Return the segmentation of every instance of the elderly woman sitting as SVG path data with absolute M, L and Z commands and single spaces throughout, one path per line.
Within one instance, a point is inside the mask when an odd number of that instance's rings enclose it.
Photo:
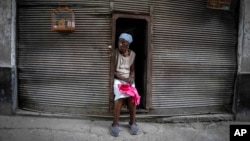
M 116 59 L 115 68 L 114 90 L 114 96 L 115 94 L 114 103 L 114 115 L 113 122 L 111 126 L 111 134 L 116 137 L 119 136 L 119 131 L 120 133 L 119 126 L 119 120 L 121 108 L 124 102 L 126 102 L 129 109 L 130 117 L 129 127 L 130 131 L 131 134 L 134 135 L 138 134 L 139 129 L 138 128 L 135 117 L 136 113 L 136 104 L 132 101 L 134 101 L 131 96 L 126 94 L 119 89 L 120 84 L 128 84 L 132 87 L 135 88 L 134 77 L 135 79 L 135 73 L 134 62 L 136 54 L 131 50 L 129 49 L 129 45 L 131 44 L 133 40 L 131 35 L 126 33 L 122 33 L 119 37 L 118 46 L 118 51 Z

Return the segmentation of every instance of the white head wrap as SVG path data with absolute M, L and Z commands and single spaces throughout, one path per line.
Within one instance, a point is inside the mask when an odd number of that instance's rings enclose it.
M 132 35 L 131 35 L 127 33 L 123 33 L 118 37 L 121 38 L 129 42 L 129 44 L 132 43 L 133 39 L 132 40 Z

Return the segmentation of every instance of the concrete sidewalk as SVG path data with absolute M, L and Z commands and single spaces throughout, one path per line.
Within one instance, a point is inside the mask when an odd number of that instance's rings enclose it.
M 0 116 L 0 141 L 107 141 L 118 140 L 127 141 L 131 140 L 136 141 L 229 141 L 229 124 L 237 124 L 232 121 L 208 122 L 203 122 L 169 123 L 143 122 L 138 122 L 139 127 L 140 131 L 139 135 L 130 135 L 127 126 L 127 122 L 124 121 L 120 123 L 121 128 L 121 132 L 119 137 L 114 137 L 109 134 L 108 128 L 112 121 L 102 120 L 72 119 L 44 117 L 24 116 Z

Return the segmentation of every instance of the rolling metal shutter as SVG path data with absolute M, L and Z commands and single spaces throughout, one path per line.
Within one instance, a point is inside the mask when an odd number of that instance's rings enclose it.
M 111 0 L 111 6 L 112 10 L 117 11 L 125 12 L 140 13 L 149 13 L 150 9 L 150 0 Z
M 206 1 L 202 0 L 191 1 L 185 0 L 159 0 L 157 1 L 152 1 L 153 9 L 153 47 L 152 56 L 153 60 L 152 65 L 152 106 L 154 109 L 167 108 L 184 108 L 208 106 L 226 105 L 230 103 L 234 85 L 234 79 L 236 72 L 236 29 L 234 26 L 234 20 L 228 11 L 210 10 L 206 8 Z
M 18 75 L 19 81 L 18 85 L 19 99 L 19 106 L 22 108 L 37 110 L 65 112 L 68 107 L 70 113 L 71 109 L 78 108 L 84 110 L 90 108 L 107 109 L 109 105 L 110 81 L 110 59 L 108 46 L 111 42 L 110 13 L 110 0 L 97 0 L 93 1 L 83 0 L 73 0 L 67 2 L 69 7 L 75 11 L 76 23 L 76 32 L 67 34 L 50 31 L 50 18 L 51 10 L 55 9 L 59 4 L 59 0 L 48 1 L 46 0 L 20 0 L 18 3 L 18 34 Z M 54 107 L 59 107 L 60 111 Z

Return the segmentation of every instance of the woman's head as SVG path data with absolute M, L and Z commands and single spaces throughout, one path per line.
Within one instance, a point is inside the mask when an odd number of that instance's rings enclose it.
M 119 37 L 118 43 L 118 47 L 121 53 L 125 53 L 128 49 L 130 44 L 131 44 L 133 40 L 131 35 L 126 33 L 122 33 Z

